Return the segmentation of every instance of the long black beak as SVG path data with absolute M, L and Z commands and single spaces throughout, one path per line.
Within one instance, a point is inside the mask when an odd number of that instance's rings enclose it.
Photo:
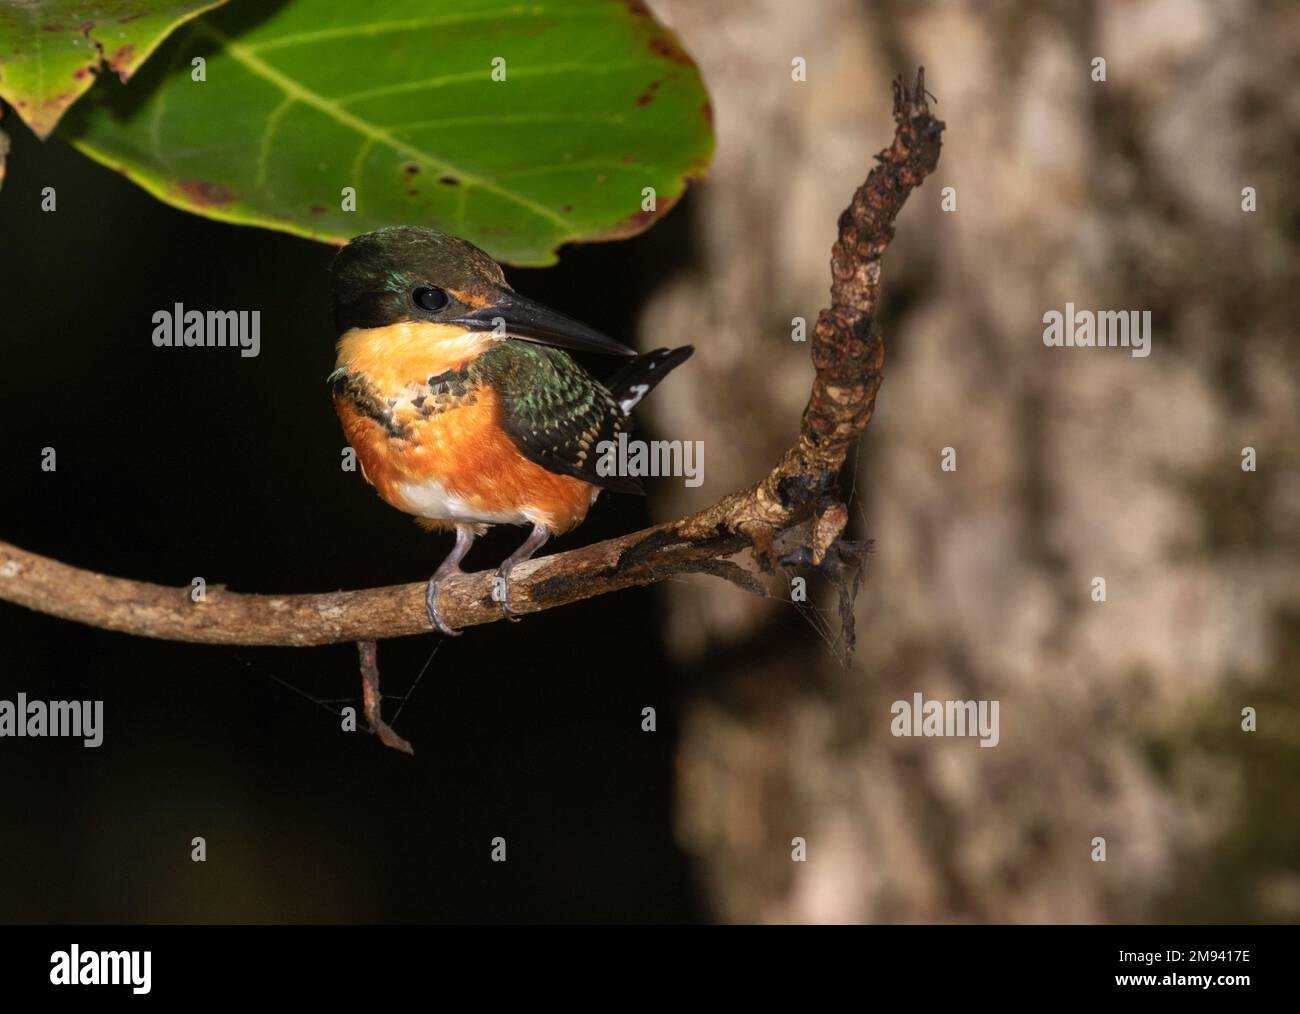
M 578 321 L 572 319 L 512 291 L 506 291 L 491 305 L 461 317 L 454 322 L 472 330 L 481 331 L 499 331 L 508 336 L 557 348 L 614 355 L 635 356 L 634 350 Z

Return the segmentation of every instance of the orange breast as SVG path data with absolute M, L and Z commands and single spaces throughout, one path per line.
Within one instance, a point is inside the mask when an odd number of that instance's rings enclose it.
M 406 436 L 394 437 L 378 422 L 357 412 L 346 399 L 336 399 L 336 407 L 349 443 L 355 449 L 364 475 L 386 502 L 403 511 L 434 522 L 511 523 L 542 523 L 556 533 L 569 530 L 585 519 L 595 487 L 578 479 L 550 472 L 522 456 L 502 427 L 500 404 L 496 393 L 481 387 L 473 403 L 423 418 L 401 418 Z
M 345 397 L 334 400 L 347 439 L 356 452 L 365 477 L 388 504 L 433 523 L 541 523 L 558 533 L 574 527 L 586 517 L 595 487 L 581 480 L 552 473 L 522 456 L 501 426 L 501 406 L 494 391 L 480 387 L 471 402 L 426 416 L 411 404 L 411 395 L 431 376 L 466 367 L 493 339 L 450 325 L 421 322 L 402 322 L 384 327 L 350 330 L 340 338 L 337 365 L 364 377 L 379 397 L 389 401 L 400 437 L 354 407 Z

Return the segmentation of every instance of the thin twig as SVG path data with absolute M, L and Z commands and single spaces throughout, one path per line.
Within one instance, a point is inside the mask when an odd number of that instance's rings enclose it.
M 413 755 L 413 748 L 407 740 L 399 736 L 381 717 L 382 697 L 380 690 L 380 679 L 377 664 L 377 645 L 374 640 L 357 642 L 362 678 L 364 709 L 371 730 L 385 745 L 409 754 Z

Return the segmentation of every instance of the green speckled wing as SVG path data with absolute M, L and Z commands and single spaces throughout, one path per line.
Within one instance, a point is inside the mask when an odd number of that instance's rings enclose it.
M 503 426 L 523 455 L 549 471 L 578 478 L 603 488 L 626 493 L 642 494 L 641 484 L 633 478 L 614 475 L 602 476 L 596 472 L 602 441 L 617 441 L 619 432 L 627 428 L 627 419 L 609 392 L 562 351 L 506 339 L 480 355 L 470 370 L 495 389 L 502 404 Z

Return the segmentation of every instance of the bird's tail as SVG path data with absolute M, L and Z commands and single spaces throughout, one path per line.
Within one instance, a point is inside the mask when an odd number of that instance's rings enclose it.
M 618 372 L 605 382 L 605 386 L 618 404 L 624 415 L 630 414 L 633 409 L 668 373 L 689 358 L 693 352 L 693 347 L 688 345 L 673 349 L 663 348 L 639 355 L 632 359 Z

